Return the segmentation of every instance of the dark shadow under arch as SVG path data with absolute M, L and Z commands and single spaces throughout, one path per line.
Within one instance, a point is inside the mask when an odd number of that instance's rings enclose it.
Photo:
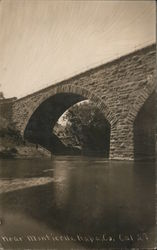
M 151 95 L 146 101 L 140 110 L 134 122 L 134 154 L 135 160 L 140 160 L 144 159 L 153 160 L 155 159 L 155 142 L 156 112 L 156 92 L 154 91 Z
M 25 129 L 24 134 L 24 139 L 36 144 L 38 144 L 52 152 L 52 153 L 57 154 L 60 152 L 64 152 L 64 154 L 68 153 L 67 149 L 64 145 L 55 134 L 52 133 L 53 128 L 55 125 L 60 116 L 68 109 L 75 104 L 82 101 L 86 100 L 88 99 L 82 96 L 82 95 L 71 93 L 59 93 L 50 97 L 40 104 L 39 106 L 34 112 L 30 118 Z

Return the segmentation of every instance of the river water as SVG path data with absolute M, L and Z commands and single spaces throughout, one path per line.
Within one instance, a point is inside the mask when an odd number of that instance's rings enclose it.
M 0 249 L 68 249 L 70 250 L 118 248 L 154 248 L 155 226 L 155 163 L 145 162 L 133 162 L 111 161 L 102 158 L 57 156 L 52 159 L 20 160 L 1 160 L 0 165 Z

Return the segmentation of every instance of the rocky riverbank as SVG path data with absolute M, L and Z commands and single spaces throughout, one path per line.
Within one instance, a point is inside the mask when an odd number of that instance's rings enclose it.
M 16 146 L 17 145 L 12 145 L 12 147 L 5 147 L 1 145 L 0 146 L 0 158 L 4 158 L 2 159 L 9 158 L 28 158 L 49 158 L 51 157 L 51 153 L 48 151 L 42 148 L 40 148 L 36 149 L 35 146 L 30 145 L 26 146 L 22 145 Z
M 1 117 L 0 122 L 0 158 L 36 158 L 51 157 L 51 156 L 50 152 L 43 148 L 38 146 L 36 149 L 36 146 L 34 144 L 28 143 L 24 143 L 24 142 L 18 131 L 16 131 L 16 130 L 12 124 L 9 124 L 9 123 L 5 118 Z

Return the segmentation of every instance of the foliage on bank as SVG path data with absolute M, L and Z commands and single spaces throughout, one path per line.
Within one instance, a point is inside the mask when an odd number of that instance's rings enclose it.
M 64 116 L 63 120 L 65 121 L 64 130 L 62 124 L 58 125 L 59 129 L 55 131 L 57 136 L 62 140 L 69 146 L 75 147 L 79 148 L 82 154 L 104 155 L 108 156 L 109 152 L 110 129 L 110 125 L 98 108 L 89 102 L 83 102 L 78 104 L 77 104 L 72 107 L 68 110 Z

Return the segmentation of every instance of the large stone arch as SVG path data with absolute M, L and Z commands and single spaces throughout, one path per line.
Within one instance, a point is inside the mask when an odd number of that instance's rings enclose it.
M 115 120 L 115 116 L 113 120 L 113 117 L 108 107 L 98 94 L 96 94 L 82 87 L 77 86 L 69 84 L 65 83 L 67 84 L 57 84 L 52 88 L 44 94 L 42 91 L 42 93 L 38 92 L 34 95 L 27 96 L 27 98 L 22 98 L 16 101 L 13 105 L 13 121 L 15 118 L 17 126 L 17 127 L 21 133 L 22 137 L 24 134 L 24 132 L 28 122 L 33 114 L 43 102 L 44 102 L 49 98 L 58 94 L 71 94 L 78 95 L 82 97 L 83 100 L 88 99 L 94 103 L 100 110 L 111 125 Z M 18 113 L 18 118 L 17 116 Z M 19 121 L 18 119 L 19 116 Z
M 57 149 L 57 148 L 64 151 L 64 149 L 58 140 L 52 132 L 52 130 L 60 116 L 69 108 L 78 102 L 82 101 L 87 99 L 93 102 L 98 109 L 103 113 L 107 123 L 110 126 L 115 121 L 115 117 L 112 121 L 112 115 L 108 108 L 102 100 L 96 93 L 88 91 L 87 89 L 77 86 L 73 86 L 69 84 L 64 85 L 55 85 L 49 92 L 48 90 L 44 96 L 44 94 L 40 95 L 40 91 L 36 96 L 30 96 L 26 103 L 24 102 L 23 98 L 21 104 L 19 99 L 16 103 L 17 106 L 14 105 L 14 112 L 20 105 L 20 112 L 22 113 L 20 121 L 18 122 L 19 128 L 24 139 L 25 139 L 33 143 L 39 144 L 54 152 L 53 148 Z M 52 149 L 51 144 L 53 147 Z

